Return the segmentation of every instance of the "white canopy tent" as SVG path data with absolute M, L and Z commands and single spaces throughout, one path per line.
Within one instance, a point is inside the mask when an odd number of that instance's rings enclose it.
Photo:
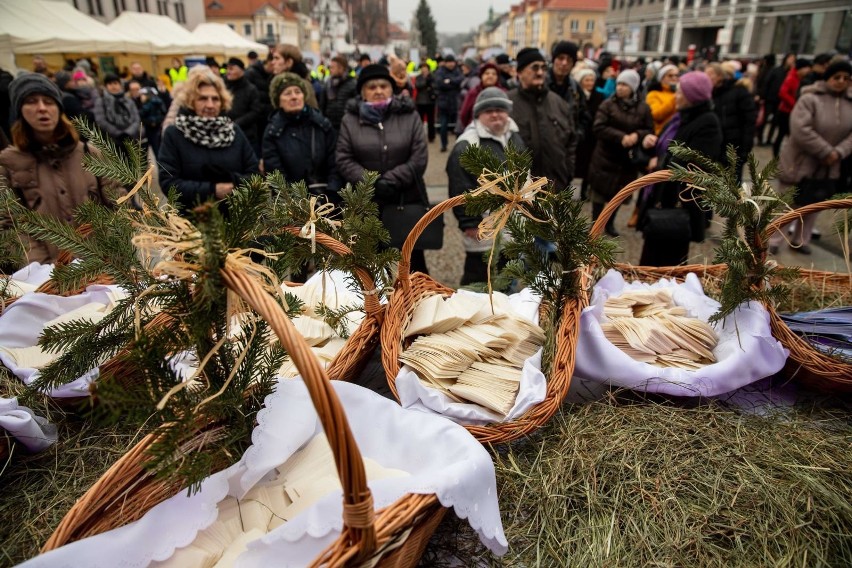
M 14 54 L 83 53 L 150 53 L 152 44 L 144 38 L 133 38 L 119 32 L 84 14 L 68 3 L 43 0 L 1 0 L 0 5 L 0 65 L 5 69 L 14 69 Z
M 263 44 L 251 41 L 241 36 L 227 25 L 220 23 L 200 23 L 192 33 L 200 41 L 207 43 L 213 43 L 219 45 L 227 57 L 245 57 L 249 51 L 256 51 L 260 57 L 265 57 L 269 51 L 269 47 Z
M 195 53 L 220 54 L 224 52 L 221 44 L 204 40 L 194 35 L 169 17 L 153 14 L 125 11 L 107 26 L 113 30 L 137 40 L 146 40 L 151 43 L 151 48 L 146 52 L 156 55 L 185 55 Z

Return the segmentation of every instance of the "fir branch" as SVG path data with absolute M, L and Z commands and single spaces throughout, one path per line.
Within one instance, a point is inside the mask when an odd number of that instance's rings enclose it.
M 321 303 L 314 308 L 315 313 L 323 319 L 325 323 L 329 325 L 337 336 L 343 338 L 348 338 L 350 334 L 348 314 L 363 312 L 363 306 L 355 305 L 349 305 L 334 309 Z
M 726 153 L 728 165 L 715 162 L 700 153 L 675 143 L 670 150 L 677 161 L 672 167 L 672 180 L 685 183 L 691 190 L 694 198 L 705 208 L 709 208 L 725 219 L 722 240 L 715 252 L 714 262 L 727 264 L 720 290 L 720 309 L 710 318 L 711 322 L 721 321 L 736 310 L 739 305 L 751 301 L 771 303 L 784 296 L 790 290 L 786 282 L 795 272 L 765 264 L 767 238 L 766 229 L 777 216 L 790 209 L 791 194 L 779 195 L 772 189 L 771 180 L 778 173 L 777 162 L 773 160 L 760 170 L 753 153 L 749 155 L 747 165 L 751 182 L 737 183 L 736 150 L 730 145 Z
M 143 174 L 147 163 L 140 141 L 126 139 L 124 143 L 125 151 L 120 150 L 110 136 L 106 134 L 98 127 L 88 122 L 85 117 L 81 116 L 73 119 L 73 124 L 82 137 L 98 151 L 84 154 L 83 166 L 95 176 L 113 179 L 125 186 L 133 186 Z

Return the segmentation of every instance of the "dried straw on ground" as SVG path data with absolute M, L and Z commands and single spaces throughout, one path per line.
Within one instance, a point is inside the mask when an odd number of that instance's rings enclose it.
M 717 404 L 688 408 L 668 403 L 611 399 L 600 402 L 566 407 L 538 436 L 497 457 L 499 498 L 511 552 L 501 560 L 494 559 L 457 526 L 445 526 L 433 539 L 424 562 L 432 566 L 790 566 L 849 566 L 852 562 L 852 465 L 852 429 L 847 408 L 821 410 L 816 406 L 789 409 L 772 416 L 749 415 Z

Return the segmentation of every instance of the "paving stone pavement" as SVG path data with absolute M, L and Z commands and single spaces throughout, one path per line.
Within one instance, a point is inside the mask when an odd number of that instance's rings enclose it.
M 812 241 L 812 255 L 803 255 L 784 245 L 774 258 L 779 264 L 835 272 L 849 272 L 843 259 L 840 237 L 834 229 L 835 217 L 824 211 L 820 216 L 816 226 L 822 231 L 822 238 Z M 437 251 L 426 251 L 426 259 L 431 275 L 446 286 L 457 287 L 462 275 L 464 256 L 461 233 L 451 212 L 444 215 L 445 224 L 444 247 Z M 429 158 L 425 178 L 430 201 L 435 204 L 447 198 L 447 177 L 445 169 L 449 152 L 440 152 L 440 145 L 437 141 L 429 144 Z M 618 241 L 622 249 L 618 257 L 618 261 L 637 264 L 641 255 L 642 241 L 640 232 L 625 226 L 634 206 L 630 204 L 621 207 L 616 216 L 615 225 L 620 236 Z M 710 264 L 722 230 L 718 219 L 712 222 L 706 240 L 702 243 L 692 243 L 690 250 L 690 262 Z M 759 146 L 755 151 L 759 161 L 766 164 L 771 158 L 771 149 Z M 592 207 L 587 202 L 583 208 L 590 216 Z M 579 189 L 579 180 L 575 180 L 575 186 Z

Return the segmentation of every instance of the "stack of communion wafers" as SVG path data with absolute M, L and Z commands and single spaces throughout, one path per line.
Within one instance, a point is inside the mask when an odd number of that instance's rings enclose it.
M 227 497 L 218 504 L 218 516 L 213 524 L 198 532 L 193 542 L 183 548 L 177 549 L 172 557 L 165 561 L 153 564 L 158 568 L 216 568 L 233 566 L 238 556 L 246 550 L 248 544 L 290 520 L 328 494 L 341 488 L 331 449 L 324 433 L 319 433 L 304 447 L 273 472 L 273 478 L 255 487 L 241 499 Z M 407 471 L 385 468 L 373 460 L 364 457 L 364 465 L 368 480 L 373 481 L 386 478 L 408 476 Z
M 690 316 L 685 308 L 675 305 L 668 289 L 629 291 L 606 300 L 603 311 L 605 319 L 601 327 L 607 339 L 635 360 L 663 367 L 672 367 L 694 370 L 716 361 L 712 351 L 718 343 L 718 338 L 712 327 L 700 319 Z
M 536 325 L 513 312 L 504 296 L 495 294 L 493 313 L 487 295 L 457 294 L 445 299 L 439 295 L 428 296 L 417 304 L 405 333 L 405 337 L 418 336 L 400 357 L 400 361 L 413 369 L 424 385 L 440 390 L 455 402 L 473 402 L 506 416 L 513 406 L 519 390 L 524 361 L 536 353 L 544 342 L 544 332 Z
M 363 303 L 361 298 L 345 288 L 341 289 L 330 283 L 325 286 L 318 282 L 295 286 L 284 286 L 282 290 L 298 299 L 302 303 L 301 313 L 292 319 L 294 325 L 326 369 L 344 346 L 347 340 L 340 336 L 338 331 L 331 327 L 318 312 L 320 306 L 333 310 L 358 306 L 358 310 L 349 312 L 343 319 L 342 323 L 347 335 L 351 334 L 364 318 Z M 300 373 L 289 358 L 279 370 L 279 375 L 286 378 L 293 378 Z

